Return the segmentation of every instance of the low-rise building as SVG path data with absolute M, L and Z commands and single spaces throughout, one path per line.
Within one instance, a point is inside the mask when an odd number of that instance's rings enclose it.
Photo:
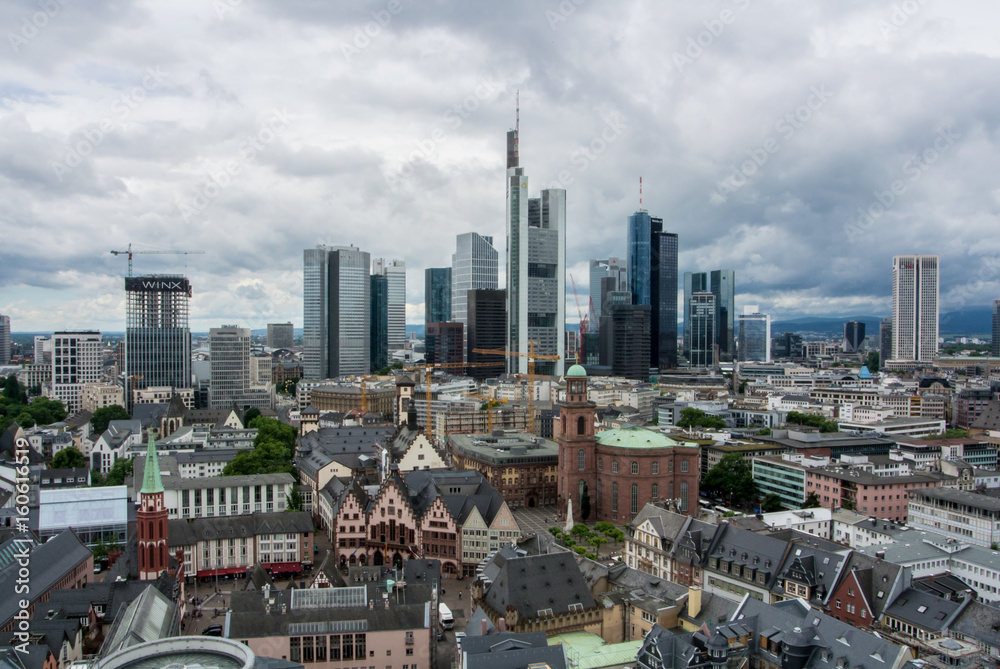
M 520 432 L 505 431 L 492 434 L 452 434 L 449 439 L 449 449 L 457 468 L 479 471 L 513 509 L 554 505 L 557 500 L 556 480 L 558 461 L 558 446 L 552 441 Z
M 85 383 L 81 388 L 81 410 L 93 413 L 98 409 L 105 408 L 114 405 L 124 406 L 124 389 L 120 386 L 116 384 L 102 383 Z
M 956 540 L 986 547 L 996 547 L 1000 542 L 1000 498 L 946 487 L 917 490 L 909 496 L 909 524 L 915 528 L 937 532 Z
M 815 493 L 822 506 L 831 508 L 844 507 L 872 516 L 906 523 L 908 513 L 908 499 L 916 491 L 924 488 L 940 486 L 947 476 L 930 472 L 888 476 L 880 476 L 852 465 L 831 464 L 826 466 L 806 470 L 806 494 Z

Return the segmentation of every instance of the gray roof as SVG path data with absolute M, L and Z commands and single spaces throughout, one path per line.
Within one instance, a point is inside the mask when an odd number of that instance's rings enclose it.
M 83 544 L 72 530 L 68 529 L 50 539 L 46 543 L 38 545 L 31 551 L 29 564 L 30 574 L 29 592 L 17 598 L 10 596 L 0 597 L 0 627 L 6 625 L 18 611 L 18 599 L 22 597 L 34 602 L 44 595 L 61 580 L 79 566 L 92 558 L 92 552 Z M 18 574 L 16 563 L 10 563 L 0 573 L 0 593 L 14 593 Z
M 529 666 L 546 666 L 550 669 L 565 669 L 567 665 L 564 647 L 560 645 L 549 646 L 544 632 L 522 633 L 503 632 L 484 636 L 468 636 L 462 641 L 461 652 L 468 655 L 468 666 L 478 669 L 522 669 Z
M 1000 647 L 1000 609 L 992 606 L 985 605 L 977 601 L 973 601 L 963 610 L 951 625 L 951 631 L 989 644 L 995 648 Z
M 716 558 L 736 564 L 750 567 L 756 570 L 758 575 L 763 572 L 766 576 L 764 587 L 773 588 L 782 569 L 786 553 L 792 544 L 784 541 L 753 532 L 736 528 L 723 521 L 715 535 L 709 554 L 709 558 Z
M 246 485 L 267 485 L 271 484 L 280 485 L 291 485 L 295 483 L 294 477 L 286 472 L 275 473 L 233 476 L 223 476 L 183 478 L 164 480 L 164 488 L 174 490 L 189 490 L 228 487 L 240 487 Z M 141 481 L 140 477 L 136 476 L 137 480 Z
M 368 468 L 370 464 L 361 462 L 360 456 L 378 457 L 378 449 L 392 434 L 394 427 L 384 426 L 346 427 L 336 427 L 324 428 L 308 433 L 300 438 L 295 465 L 315 479 L 318 471 L 332 462 L 337 462 L 347 467 L 353 471 Z
M 924 629 L 936 632 L 942 632 L 946 630 L 953 619 L 969 602 L 971 598 L 961 601 L 953 601 L 938 597 L 927 592 L 914 588 L 905 590 L 884 610 L 884 614 Z
M 118 615 L 101 648 L 100 655 L 104 657 L 134 645 L 173 636 L 177 633 L 179 625 L 179 612 L 176 605 L 151 585 L 147 585 L 140 595 L 127 605 L 123 604 L 124 610 Z
M 596 604 L 575 560 L 568 552 L 534 556 L 520 556 L 504 560 L 495 579 L 487 588 L 484 595 L 484 603 L 500 615 L 505 615 L 508 606 L 516 608 L 520 620 L 526 620 L 537 617 L 539 610 L 551 609 L 554 615 L 568 612 L 570 604 L 581 604 L 584 610 L 595 608 Z
M 259 512 L 249 515 L 204 518 L 189 520 L 181 519 L 168 521 L 168 536 L 171 549 L 179 547 L 192 546 L 201 541 L 224 538 L 250 538 L 261 534 L 296 533 L 314 532 L 314 525 L 310 512 L 300 512 L 267 513 Z
M 787 578 L 799 583 L 804 583 L 812 588 L 811 603 L 821 606 L 825 605 L 839 580 L 840 575 L 846 561 L 846 555 L 831 552 L 800 543 L 794 542 L 790 544 L 788 553 L 778 573 L 778 580 L 773 587 L 775 592 L 783 594 L 784 592 L 779 580 Z
M 154 404 L 151 403 L 147 404 L 134 404 L 132 411 L 132 418 L 139 421 L 144 428 L 148 428 L 152 426 L 158 428 L 162 417 L 165 413 L 168 405 L 167 403 Z
M 670 548 L 690 517 L 669 511 L 653 503 L 647 503 L 632 520 L 628 526 L 636 528 L 648 519 L 652 527 L 662 542 L 661 546 L 665 551 Z
M 934 499 L 947 501 L 995 512 L 1000 512 L 1000 499 L 974 492 L 961 490 L 949 487 L 919 489 L 910 493 L 911 496 L 918 495 Z

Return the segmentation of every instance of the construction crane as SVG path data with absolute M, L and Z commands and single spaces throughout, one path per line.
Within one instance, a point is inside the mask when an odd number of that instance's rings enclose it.
M 528 353 L 498 349 L 473 349 L 474 353 L 489 355 L 497 355 L 509 357 L 521 357 L 528 358 L 528 380 L 529 384 L 528 401 L 528 417 L 531 426 L 530 433 L 536 434 L 535 417 L 535 360 L 559 360 L 561 356 L 555 355 L 544 355 L 535 353 L 535 341 L 528 341 L 529 347 Z
M 177 255 L 204 254 L 206 251 L 198 250 L 133 250 L 130 242 L 126 250 L 111 250 L 110 253 L 116 256 L 121 255 L 128 255 L 128 277 L 133 276 L 133 255 L 140 254 L 146 255 L 151 254 L 166 254 Z
M 454 363 L 429 363 L 422 365 L 404 367 L 403 370 L 412 370 L 423 369 L 425 373 L 425 395 L 427 410 L 427 416 L 425 428 L 425 433 L 429 442 L 433 443 L 432 438 L 433 434 L 432 423 L 433 421 L 431 404 L 432 400 L 431 383 L 432 372 L 436 369 L 462 369 L 472 367 L 492 367 L 496 366 L 497 362 L 481 363 L 458 362 Z
M 579 326 L 577 338 L 577 356 L 576 361 L 580 363 L 580 354 L 582 347 L 582 335 L 589 331 L 589 313 L 586 315 L 583 313 L 579 298 L 576 284 L 572 274 L 570 274 L 571 282 L 578 312 L 579 320 Z
M 499 404 L 506 403 L 507 399 L 499 400 L 487 395 L 487 396 L 470 393 L 464 393 L 463 396 L 483 400 L 487 416 L 487 434 L 493 434 L 494 416 L 493 411 L 500 408 Z

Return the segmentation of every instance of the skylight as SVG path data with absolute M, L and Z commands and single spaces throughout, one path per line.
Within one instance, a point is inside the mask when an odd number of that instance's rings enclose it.
M 926 612 L 928 607 L 926 605 L 922 605 L 918 607 L 917 611 L 918 613 L 922 613 Z

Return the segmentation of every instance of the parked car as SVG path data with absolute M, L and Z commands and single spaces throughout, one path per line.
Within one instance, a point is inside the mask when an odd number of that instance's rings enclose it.
M 222 637 L 223 629 L 221 625 L 211 625 L 204 630 L 201 634 L 207 636 Z

